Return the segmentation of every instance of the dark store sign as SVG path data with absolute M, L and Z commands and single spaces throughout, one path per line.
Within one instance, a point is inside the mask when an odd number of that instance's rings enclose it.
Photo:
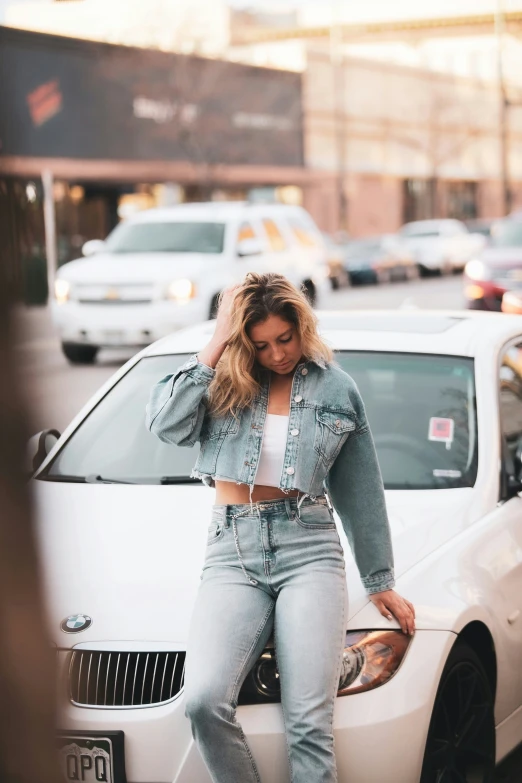
M 202 163 L 247 164 L 296 166 L 303 165 L 301 77 L 297 74 L 221 61 L 91 42 L 0 27 L 0 154 L 37 157 L 64 157 L 119 160 L 187 160 Z

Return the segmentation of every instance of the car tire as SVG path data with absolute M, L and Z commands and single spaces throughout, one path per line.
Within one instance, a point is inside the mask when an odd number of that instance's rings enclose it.
M 216 319 L 219 306 L 219 301 L 220 293 L 216 293 L 212 298 L 209 310 L 209 319 L 211 320 Z
M 305 280 L 302 284 L 301 288 L 303 292 L 307 298 L 312 307 L 315 306 L 317 297 L 316 290 L 314 283 L 310 280 Z
M 63 342 L 62 345 L 62 352 L 71 364 L 93 364 L 99 351 L 99 346 L 86 345 Z
M 390 269 L 380 269 L 375 272 L 375 282 L 380 285 L 383 284 L 389 284 L 392 280 L 392 275 Z
M 330 281 L 332 290 L 338 290 L 342 288 L 350 286 L 350 276 L 346 270 L 341 272 L 334 277 L 330 278 Z
M 405 276 L 405 281 L 415 281 L 419 279 L 420 275 L 420 269 L 418 265 L 414 264 L 406 267 Z
M 495 772 L 495 739 L 494 698 L 486 672 L 479 658 L 471 647 L 465 643 L 457 641 L 449 654 L 440 680 L 428 732 L 420 783 L 471 781 L 478 783 L 493 783 Z

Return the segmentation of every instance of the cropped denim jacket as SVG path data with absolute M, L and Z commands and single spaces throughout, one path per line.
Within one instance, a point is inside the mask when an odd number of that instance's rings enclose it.
M 309 360 L 298 365 L 294 374 L 291 396 L 287 440 L 279 486 L 283 492 L 296 489 L 312 497 L 327 493 L 341 521 L 351 547 L 363 584 L 369 594 L 389 589 L 394 585 L 392 546 L 381 474 L 362 399 L 353 379 L 336 364 Z M 147 427 L 164 442 L 190 447 L 200 440 L 201 447 L 192 475 L 212 487 L 216 478 L 249 485 L 251 495 L 258 466 L 269 396 L 270 372 L 263 372 L 260 392 L 249 407 L 235 415 L 212 416 L 208 409 L 208 388 L 216 371 L 201 363 L 195 354 L 173 374 L 166 376 L 152 388 L 146 414 Z

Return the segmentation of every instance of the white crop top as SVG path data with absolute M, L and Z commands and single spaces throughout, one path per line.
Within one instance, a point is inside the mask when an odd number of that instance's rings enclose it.
M 256 475 L 255 482 L 258 485 L 279 487 L 283 465 L 289 420 L 289 416 L 280 415 L 267 413 L 264 428 L 261 451 Z

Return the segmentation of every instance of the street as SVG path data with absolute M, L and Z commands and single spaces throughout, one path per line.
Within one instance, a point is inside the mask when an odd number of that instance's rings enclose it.
M 21 324 L 18 336 L 18 364 L 27 396 L 32 406 L 32 430 L 35 432 L 45 428 L 55 428 L 62 431 L 100 385 L 110 377 L 132 353 L 114 349 L 102 351 L 94 366 L 71 366 L 62 355 L 58 339 L 54 334 L 48 308 L 26 308 L 21 314 Z M 462 305 L 462 282 L 460 277 L 447 277 L 423 279 L 414 282 L 385 285 L 348 288 L 329 293 L 324 309 L 333 310 L 407 308 L 461 309 Z M 522 779 L 522 748 L 500 766 L 497 772 L 496 783 L 520 783 Z

